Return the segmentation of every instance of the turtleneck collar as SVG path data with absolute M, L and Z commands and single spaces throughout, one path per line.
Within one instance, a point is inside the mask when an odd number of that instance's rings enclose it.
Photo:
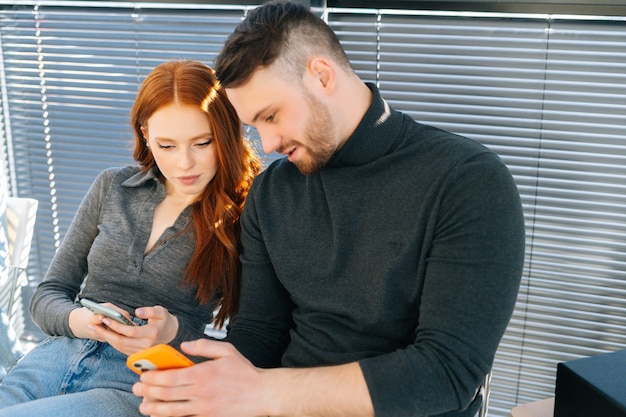
M 396 140 L 402 125 L 399 121 L 401 114 L 392 109 L 381 96 L 377 87 L 372 83 L 365 83 L 373 93 L 372 102 L 360 123 L 341 149 L 332 157 L 326 166 L 331 167 L 352 166 L 364 164 L 380 158 L 387 153 Z M 396 121 L 390 123 L 392 119 Z

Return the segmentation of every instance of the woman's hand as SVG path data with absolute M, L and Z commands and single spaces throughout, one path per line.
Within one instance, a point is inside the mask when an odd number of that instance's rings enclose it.
M 71 311 L 69 315 L 68 323 L 73 335 L 77 338 L 92 339 L 104 342 L 106 340 L 94 333 L 92 329 L 95 328 L 103 328 L 105 327 L 102 322 L 104 316 L 100 314 L 95 314 L 86 308 L 82 307 Z M 114 308 L 111 304 L 108 304 L 109 307 Z
M 144 307 L 138 308 L 135 312 L 136 317 L 147 320 L 147 324 L 140 326 L 134 326 L 121 324 L 112 319 L 103 317 L 101 326 L 96 323 L 92 323 L 89 327 L 90 334 L 89 338 L 96 340 L 107 342 L 121 352 L 128 355 L 160 343 L 170 343 L 176 336 L 179 327 L 178 319 L 165 308 L 161 306 L 156 306 L 152 307 Z

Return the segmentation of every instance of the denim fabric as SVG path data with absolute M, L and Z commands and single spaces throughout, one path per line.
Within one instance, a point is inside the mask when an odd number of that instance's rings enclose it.
M 45 340 L 20 360 L 0 384 L 0 417 L 15 417 L 39 415 L 48 417 L 87 416 L 93 417 L 142 416 L 137 409 L 141 399 L 133 395 L 131 391 L 133 384 L 138 381 L 138 376 L 126 367 L 126 356 L 107 344 L 90 340 L 61 337 L 51 337 Z

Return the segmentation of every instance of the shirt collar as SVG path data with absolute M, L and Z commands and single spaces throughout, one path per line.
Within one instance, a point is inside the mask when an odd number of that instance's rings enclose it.
M 141 170 L 130 177 L 123 182 L 121 186 L 130 187 L 139 187 L 145 184 L 150 181 L 155 181 L 160 184 L 162 182 L 158 178 L 156 174 L 155 168 L 145 171 Z

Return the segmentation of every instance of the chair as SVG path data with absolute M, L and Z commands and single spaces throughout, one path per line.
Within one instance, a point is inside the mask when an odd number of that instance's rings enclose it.
M 492 375 L 492 371 L 490 371 L 485 377 L 484 381 L 479 390 L 482 397 L 482 403 L 477 417 L 487 417 L 488 415 L 489 398 L 490 392 L 490 387 Z
M 35 224 L 38 205 L 38 201 L 32 198 L 8 197 L 7 202 L 6 220 L 7 224 L 7 239 L 9 247 L 9 265 L 23 269 L 27 268 L 30 250 Z
M 28 264 L 38 205 L 38 201 L 31 198 L 8 197 L 6 211 L 6 229 L 8 252 L 6 263 L 8 270 L 6 277 L 0 277 L 0 299 L 0 306 L 7 315 L 19 337 L 24 325 L 21 299 L 19 289 L 27 283 L 26 269 Z
M 19 337 L 24 329 L 24 311 L 20 288 L 28 283 L 26 273 L 34 228 L 38 201 L 30 198 L 12 198 L 2 194 L 0 198 L 3 211 L 0 221 L 0 241 L 1 245 L 0 254 L 2 256 L 0 280 L 0 382 L 12 366 L 24 353 Z

